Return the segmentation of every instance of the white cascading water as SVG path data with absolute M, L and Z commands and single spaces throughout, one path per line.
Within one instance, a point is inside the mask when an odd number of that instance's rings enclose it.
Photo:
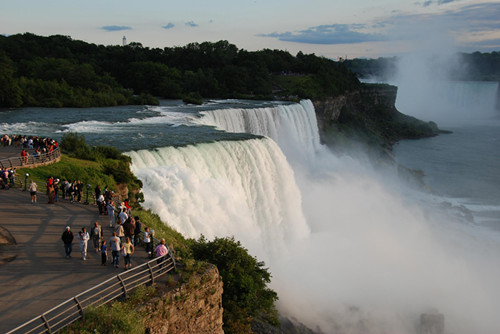
M 304 100 L 299 104 L 280 105 L 272 108 L 242 109 L 222 109 L 202 112 L 203 117 L 194 121 L 199 124 L 215 126 L 220 129 L 234 133 L 248 133 L 266 136 L 274 140 L 286 154 L 287 158 L 298 158 L 301 160 L 314 157 L 310 155 L 320 149 L 320 140 L 317 128 L 317 120 L 311 100 Z
M 245 246 L 258 250 L 259 257 L 268 258 L 267 254 L 279 254 L 289 241 L 306 237 L 309 232 L 301 208 L 301 195 L 294 181 L 293 172 L 278 146 L 271 140 L 252 139 L 243 141 L 227 141 L 176 148 L 172 147 L 160 148 L 154 151 L 143 150 L 130 153 L 133 163 L 133 171 L 144 183 L 143 190 L 146 201 L 144 206 L 149 207 L 173 227 L 188 237 L 197 238 L 202 234 L 211 239 L 216 236 L 246 235 L 250 243 Z
M 445 315 L 447 333 L 497 333 L 500 323 L 496 314 L 500 307 L 500 292 L 496 287 L 500 274 L 500 267 L 494 266 L 500 254 L 499 242 L 433 212 L 427 212 L 409 198 L 402 197 L 399 189 L 385 182 L 368 166 L 348 157 L 336 157 L 320 146 L 314 110 L 309 100 L 300 104 L 260 109 L 207 111 L 199 122 L 210 124 L 229 131 L 249 131 L 272 138 L 281 145 L 286 158 L 276 144 L 269 138 L 230 142 L 220 142 L 177 148 L 172 147 L 130 153 L 133 162 L 132 171 L 144 182 L 145 206 L 151 209 L 170 225 L 191 238 L 203 234 L 208 237 L 233 235 L 261 260 L 265 260 L 273 275 L 272 288 L 278 292 L 280 314 L 298 319 L 315 330 L 319 328 L 323 333 L 417 333 L 419 315 L 434 308 Z

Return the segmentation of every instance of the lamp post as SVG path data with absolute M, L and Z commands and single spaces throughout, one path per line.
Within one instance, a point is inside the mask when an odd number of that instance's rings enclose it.
M 86 205 L 90 204 L 89 203 L 88 198 L 89 194 L 89 190 L 91 187 L 90 183 L 89 185 L 88 183 L 86 186 L 86 201 L 83 203 Z
M 29 173 L 26 173 L 25 176 L 25 184 L 24 191 L 27 191 L 27 180 L 29 176 Z

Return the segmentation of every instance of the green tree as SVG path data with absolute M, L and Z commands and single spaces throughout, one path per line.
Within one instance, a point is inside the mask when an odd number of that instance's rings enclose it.
M 17 82 L 13 76 L 14 72 L 13 63 L 11 59 L 7 57 L 4 53 L 0 53 L 0 107 L 20 107 L 22 104 L 21 91 L 19 86 Z

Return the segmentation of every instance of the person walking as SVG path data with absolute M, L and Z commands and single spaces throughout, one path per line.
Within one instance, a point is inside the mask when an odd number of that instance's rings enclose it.
M 29 189 L 31 197 L 31 201 L 32 203 L 36 203 L 37 201 L 37 184 L 32 180 L 30 180 L 30 184 Z
M 124 260 L 125 266 L 125 270 L 131 269 L 131 256 L 134 252 L 134 246 L 132 243 L 130 238 L 128 237 L 126 237 L 122 247 L 123 247 Z
M 103 232 L 101 226 L 98 222 L 95 222 L 94 226 L 91 231 L 90 236 L 93 242 L 94 247 L 96 252 L 99 252 L 100 250 L 100 244 L 103 237 Z
M 110 246 L 112 251 L 112 262 L 115 268 L 118 268 L 119 260 L 119 254 L 121 247 L 121 243 L 119 238 L 117 237 L 116 232 L 113 232 L 113 236 L 110 238 L 109 243 Z
M 89 237 L 89 233 L 87 232 L 85 227 L 84 226 L 80 232 L 79 231 L 80 241 L 80 248 L 82 256 L 82 260 L 86 262 L 87 250 Z
M 64 244 L 66 257 L 67 259 L 71 258 L 72 247 L 72 243 L 74 238 L 72 231 L 71 231 L 69 226 L 67 226 L 61 237 L 62 240 Z

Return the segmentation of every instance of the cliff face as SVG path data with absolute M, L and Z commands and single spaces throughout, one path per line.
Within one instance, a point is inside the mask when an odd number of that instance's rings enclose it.
M 340 137 L 344 140 L 356 140 L 371 145 L 382 146 L 388 148 L 395 142 L 402 139 L 409 139 L 427 137 L 437 135 L 439 130 L 433 122 L 427 123 L 401 113 L 396 109 L 395 104 L 397 93 L 397 87 L 384 84 L 364 84 L 362 89 L 345 93 L 339 96 L 313 101 L 316 112 L 322 141 L 327 144 L 337 141 Z
M 223 316 L 222 300 L 223 284 L 217 268 L 211 264 L 202 274 L 191 274 L 188 281 L 177 288 L 152 299 L 139 310 L 145 314 L 144 323 L 145 332 L 150 334 L 163 333 L 175 334 L 194 333 L 222 334 Z

